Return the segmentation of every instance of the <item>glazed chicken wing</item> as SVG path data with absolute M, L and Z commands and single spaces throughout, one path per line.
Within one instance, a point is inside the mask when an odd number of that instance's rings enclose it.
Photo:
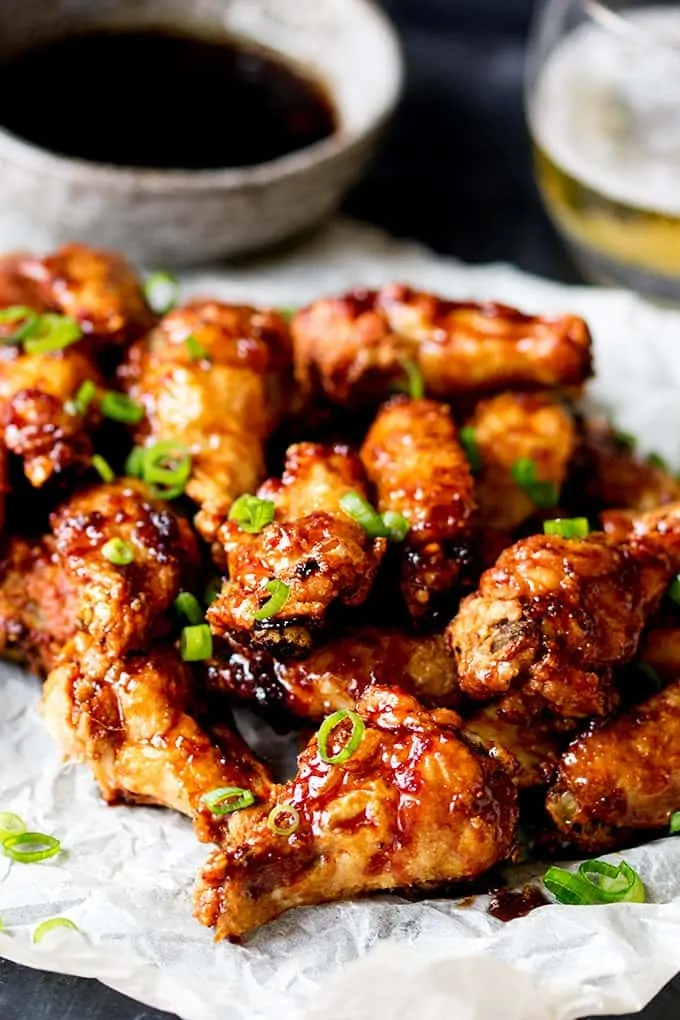
M 148 336 L 131 347 L 120 370 L 120 380 L 129 395 L 143 405 L 147 414 L 134 435 L 138 443 L 146 445 L 157 440 L 175 440 L 187 447 L 192 457 L 192 471 L 186 487 L 187 494 L 202 508 L 196 523 L 206 539 L 211 540 L 235 498 L 246 492 L 253 492 L 264 478 L 264 444 L 282 416 L 284 396 L 290 398 L 292 379 L 290 343 L 287 324 L 277 312 L 197 300 L 168 314 Z
M 424 704 L 455 707 L 460 700 L 455 667 L 441 635 L 417 636 L 400 631 L 363 627 L 332 640 L 315 650 L 305 659 L 286 662 L 278 661 L 264 651 L 233 646 L 225 648 L 209 665 L 208 682 L 211 689 L 263 707 L 275 715 L 282 712 L 298 717 L 319 720 L 333 711 L 353 708 L 365 690 L 375 684 L 395 687 L 413 694 Z
M 483 573 L 477 592 L 465 599 L 446 633 L 456 659 L 461 689 L 470 696 L 482 701 L 518 688 L 539 707 L 567 718 L 607 715 L 617 701 L 611 671 L 634 656 L 644 624 L 661 600 L 671 575 L 670 564 L 662 552 L 631 545 L 611 546 L 603 535 L 594 533 L 583 539 L 567 539 L 556 536 L 535 535 L 516 543 L 502 553 L 495 566 Z
M 680 571 L 680 500 L 645 512 L 638 512 L 631 510 L 613 510 L 604 512 L 601 517 L 605 532 L 612 542 L 634 542 L 655 550 L 662 550 L 672 563 L 675 572 Z
M 547 798 L 547 808 L 559 829 L 584 850 L 599 852 L 625 842 L 635 830 L 650 830 L 667 828 L 670 816 L 680 806 L 680 682 L 676 681 L 660 693 L 611 722 L 581 736 L 572 742 L 561 760 L 557 780 Z
M 444 398 L 488 394 L 504 389 L 569 387 L 578 385 L 591 375 L 591 341 L 585 322 L 576 316 L 532 317 L 504 305 L 447 301 L 396 283 L 376 290 L 358 290 L 341 297 L 320 300 L 295 314 L 292 324 L 297 378 L 306 394 L 316 393 L 341 406 L 376 405 L 387 397 L 392 386 L 403 378 L 405 361 L 415 364 L 422 373 L 428 395 Z
M 351 491 L 366 495 L 366 483 L 360 460 L 345 447 L 302 443 L 289 448 L 282 480 L 269 480 L 258 490 L 258 497 L 275 504 L 274 521 L 255 534 L 244 532 L 237 521 L 227 521 L 218 532 L 219 551 L 224 555 L 229 577 L 207 615 L 215 635 L 230 636 L 239 642 L 267 649 L 279 658 L 290 658 L 308 653 L 334 602 L 356 607 L 366 599 L 385 548 L 385 539 L 371 539 L 363 527 L 340 507 L 340 498 Z M 267 603 L 278 594 L 285 597 L 279 608 L 269 613 Z
M 534 714 L 530 706 L 528 710 L 522 704 L 521 695 L 498 699 L 480 708 L 464 721 L 464 732 L 480 738 L 486 746 L 501 746 L 513 756 L 518 766 L 514 776 L 515 785 L 521 790 L 547 785 L 556 770 L 564 740 L 556 731 L 552 719 Z
M 361 697 L 357 708 L 366 728 L 355 752 L 342 764 L 326 764 L 315 737 L 299 757 L 297 776 L 283 786 L 273 788 L 269 802 L 237 813 L 221 848 L 212 855 L 198 882 L 195 909 L 200 922 L 216 928 L 216 938 L 237 938 L 294 906 L 347 898 L 371 891 L 454 881 L 476 877 L 507 856 L 512 846 L 517 815 L 516 793 L 502 751 L 491 753 L 460 735 L 458 717 L 447 709 L 427 713 L 411 696 L 375 686 Z M 274 805 L 292 805 L 300 822 L 292 835 L 277 835 L 266 823 Z M 349 721 L 338 726 L 329 737 L 328 756 L 336 755 L 348 742 Z
M 639 661 L 652 669 L 663 681 L 667 682 L 680 678 L 680 626 L 676 625 L 670 626 L 659 624 L 651 624 L 643 636 L 638 656 Z
M 462 569 L 470 558 L 470 520 L 474 509 L 472 476 L 466 456 L 458 440 L 450 413 L 444 405 L 428 400 L 414 400 L 399 396 L 382 408 L 369 431 L 361 451 L 362 462 L 377 492 L 379 510 L 395 512 L 405 517 L 410 527 L 404 543 L 402 567 L 402 590 L 409 613 L 417 620 L 432 616 L 452 595 L 460 579 Z

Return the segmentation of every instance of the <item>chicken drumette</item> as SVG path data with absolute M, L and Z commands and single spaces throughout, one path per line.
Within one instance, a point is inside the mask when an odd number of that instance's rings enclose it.
M 461 735 L 459 718 L 447 709 L 425 712 L 411 696 L 375 686 L 363 695 L 356 708 L 366 728 L 354 752 L 339 765 L 324 761 L 348 745 L 350 720 L 340 723 L 329 736 L 326 755 L 322 754 L 316 736 L 299 758 L 297 775 L 284 786 L 273 787 L 268 803 L 236 813 L 219 849 L 213 853 L 200 877 L 196 893 L 196 915 L 202 923 L 216 928 L 216 938 L 236 938 L 295 906 L 348 898 L 365 892 L 456 881 L 476 877 L 507 856 L 512 847 L 517 816 L 516 793 L 503 749 L 489 750 Z M 287 835 L 274 832 L 266 821 L 276 805 L 294 808 L 295 831 Z M 285 828 L 291 818 L 284 810 L 279 827 Z

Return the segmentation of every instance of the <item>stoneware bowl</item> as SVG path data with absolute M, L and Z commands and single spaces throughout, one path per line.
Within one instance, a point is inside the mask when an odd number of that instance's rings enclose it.
M 369 0 L 77 0 L 0 0 L 0 57 L 56 35 L 96 27 L 167 26 L 211 33 L 221 30 L 277 51 L 325 81 L 335 102 L 340 127 L 333 136 L 307 148 L 265 164 L 232 170 L 165 171 L 116 167 L 62 157 L 23 141 L 0 128 L 0 248 L 47 248 L 70 239 L 119 249 L 141 264 L 169 266 L 202 262 L 263 248 L 307 228 L 335 209 L 347 187 L 359 177 L 398 98 L 403 73 L 398 44 L 390 24 Z

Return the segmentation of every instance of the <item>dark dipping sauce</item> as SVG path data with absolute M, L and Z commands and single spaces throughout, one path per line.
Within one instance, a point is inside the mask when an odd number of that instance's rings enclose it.
M 549 900 L 545 897 L 539 888 L 533 885 L 527 885 L 519 890 L 500 888 L 490 890 L 489 899 L 488 913 L 501 921 L 506 922 L 525 916 L 537 908 L 549 904 Z
M 68 36 L 26 51 L 0 62 L 0 123 L 13 134 L 59 154 L 102 163 L 149 168 L 197 170 L 239 167 L 267 162 L 329 137 L 337 128 L 335 111 L 322 84 L 307 78 L 267 52 L 246 48 L 234 39 L 193 37 L 159 29 L 104 31 Z

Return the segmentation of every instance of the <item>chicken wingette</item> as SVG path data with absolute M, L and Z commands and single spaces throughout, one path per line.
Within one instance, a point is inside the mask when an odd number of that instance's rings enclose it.
M 448 408 L 432 400 L 397 397 L 380 410 L 367 435 L 361 450 L 361 457 L 368 475 L 376 490 L 378 511 L 395 513 L 404 517 L 409 527 L 402 549 L 401 587 L 408 611 L 415 621 L 425 620 L 448 609 L 471 557 L 471 519 L 475 507 L 471 471 Z
M 512 388 L 537 389 L 578 386 L 591 375 L 591 338 L 583 320 L 575 316 L 531 317 L 505 305 L 450 301 L 394 283 L 377 290 L 357 290 L 341 297 L 322 299 L 297 312 L 292 322 L 297 380 L 305 393 L 319 395 L 340 406 L 376 406 L 388 396 L 391 386 L 403 382 L 406 365 L 415 366 L 421 373 L 428 396 L 444 398 L 473 397 Z
M 564 743 L 564 736 L 557 732 L 553 721 L 547 716 L 536 715 L 523 705 L 521 695 L 498 699 L 483 706 L 464 720 L 464 732 L 477 737 L 487 746 L 501 746 L 512 755 L 518 764 L 513 780 L 520 790 L 547 785 L 555 772 Z
M 239 937 L 292 907 L 347 898 L 369 892 L 475 878 L 508 856 L 513 844 L 517 813 L 516 793 L 511 776 L 512 763 L 500 748 L 493 752 L 461 735 L 459 717 L 445 708 L 428 713 L 410 696 L 387 688 L 372 687 L 359 699 L 356 716 L 340 722 L 321 744 L 316 736 L 299 756 L 297 775 L 286 784 L 272 788 L 269 802 L 236 813 L 220 848 L 213 853 L 199 879 L 195 897 L 197 919 L 215 928 L 217 939 Z M 272 809 L 279 807 L 279 824 L 272 825 Z

